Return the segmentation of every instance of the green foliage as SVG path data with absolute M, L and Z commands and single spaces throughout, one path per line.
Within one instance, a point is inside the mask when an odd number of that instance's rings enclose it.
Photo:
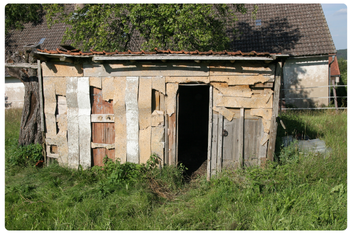
M 5 7 L 5 34 L 7 35 L 9 32 L 9 30 L 16 29 L 20 29 L 20 30 L 24 28 L 23 24 L 27 23 L 31 23 L 30 22 L 34 24 L 40 22 L 42 19 L 43 13 L 43 9 L 41 4 L 7 4 Z
M 149 51 L 155 48 L 177 50 L 221 51 L 227 48 L 229 39 L 226 35 L 226 24 L 233 25 L 236 18 L 235 12 L 244 13 L 247 11 L 243 4 L 234 4 L 233 9 L 224 4 L 85 4 L 82 9 L 78 9 L 73 12 L 66 12 L 64 5 L 54 4 L 44 5 L 49 26 L 56 22 L 64 22 L 72 27 L 67 28 L 64 40 L 69 40 L 73 41 L 75 46 L 80 46 L 84 50 L 90 49 L 112 51 L 126 51 L 129 47 L 136 32 L 138 32 L 143 43 L 142 49 Z
M 31 165 L 34 166 L 39 160 L 43 160 L 42 150 L 42 146 L 39 144 L 33 144 L 26 146 L 19 146 L 18 143 L 18 139 L 14 138 L 8 140 L 6 149 L 5 150 L 6 157 L 8 166 L 27 166 Z
M 339 58 L 338 61 L 338 63 L 340 71 L 341 76 L 340 77 L 340 82 L 337 84 L 340 85 L 347 85 L 347 60 L 345 60 L 341 58 Z M 339 96 L 345 96 L 347 97 L 347 87 L 337 87 L 336 91 L 336 95 Z M 342 98 L 338 98 L 338 106 L 343 107 L 347 107 L 347 98 Z

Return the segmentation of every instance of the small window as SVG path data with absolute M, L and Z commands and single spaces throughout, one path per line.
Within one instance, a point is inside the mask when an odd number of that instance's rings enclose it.
M 56 145 L 50 145 L 50 154 L 58 154 L 58 146 Z
M 261 19 L 259 19 L 255 21 L 255 25 L 257 26 L 261 26 Z

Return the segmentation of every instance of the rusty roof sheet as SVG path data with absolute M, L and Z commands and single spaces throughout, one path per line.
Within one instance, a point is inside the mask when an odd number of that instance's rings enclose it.
M 77 56 L 81 55 L 82 56 L 105 55 L 111 56 L 112 55 L 141 55 L 146 54 L 144 55 L 159 54 L 175 54 L 198 55 L 217 55 L 240 56 L 270 56 L 274 54 L 277 55 L 282 53 L 257 52 L 255 51 L 248 52 L 244 52 L 238 51 L 234 52 L 223 50 L 225 51 L 214 51 L 210 50 L 205 52 L 197 51 L 199 50 L 191 51 L 183 51 L 185 50 L 177 51 L 173 51 L 169 49 L 167 50 L 161 50 L 155 47 L 154 51 L 143 51 L 145 50 L 137 51 L 133 51 L 129 50 L 125 52 L 115 51 L 111 52 L 103 51 L 98 51 L 90 50 L 90 52 L 84 52 L 76 49 L 72 50 L 69 50 L 57 48 L 56 50 L 38 49 L 36 50 L 43 53 L 52 54 L 62 54 L 66 55 Z

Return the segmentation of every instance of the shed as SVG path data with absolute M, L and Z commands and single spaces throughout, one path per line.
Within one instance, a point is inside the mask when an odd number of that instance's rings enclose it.
M 122 162 L 145 163 L 152 154 L 159 155 L 163 165 L 176 165 L 181 162 L 192 172 L 206 162 L 208 179 L 224 168 L 231 168 L 263 164 L 268 160 L 272 160 L 275 146 L 280 84 L 282 73 L 282 62 L 287 56 L 282 54 L 229 52 L 213 52 L 156 50 L 152 52 L 88 52 L 61 50 L 38 50 L 35 55 L 41 60 L 40 64 L 43 83 L 43 109 L 45 117 L 45 137 L 47 157 L 56 159 L 61 164 L 75 169 L 80 165 L 84 168 L 102 164 L 105 156 Z

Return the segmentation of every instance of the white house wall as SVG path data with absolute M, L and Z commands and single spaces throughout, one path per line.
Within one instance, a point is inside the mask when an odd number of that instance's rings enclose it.
M 293 105 L 300 108 L 328 105 L 329 101 L 327 97 L 329 96 L 328 89 L 327 85 L 329 84 L 329 72 L 328 57 L 323 57 L 319 58 L 312 58 L 294 59 L 290 59 L 286 60 L 283 70 L 284 96 L 286 105 L 288 104 Z M 325 87 L 315 88 L 311 88 L 319 86 L 325 86 Z
M 24 93 L 25 89 L 23 84 L 19 79 L 11 77 L 6 77 L 5 80 L 5 97 L 7 97 L 8 108 L 23 108 L 24 100 Z

